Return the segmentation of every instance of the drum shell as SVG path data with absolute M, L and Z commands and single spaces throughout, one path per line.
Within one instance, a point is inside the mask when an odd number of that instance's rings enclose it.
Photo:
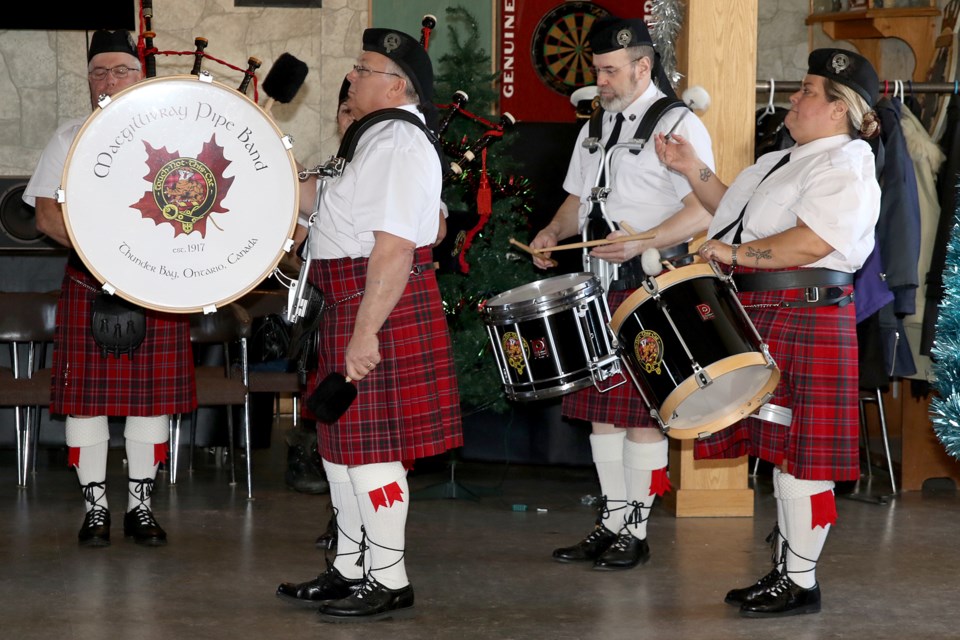
M 776 386 L 780 376 L 753 325 L 730 286 L 720 280 L 709 265 L 698 264 L 671 271 L 657 278 L 659 292 L 655 297 L 643 289 L 638 290 L 617 309 L 610 324 L 619 345 L 619 355 L 648 404 L 659 412 L 669 435 L 680 438 L 704 437 L 730 425 L 758 409 Z M 697 393 L 713 394 L 714 408 L 696 419 L 676 414 L 678 407 Z M 691 356 L 716 382 L 724 376 L 742 377 L 740 384 L 731 378 L 725 382 L 735 388 L 720 392 L 722 385 L 700 389 Z

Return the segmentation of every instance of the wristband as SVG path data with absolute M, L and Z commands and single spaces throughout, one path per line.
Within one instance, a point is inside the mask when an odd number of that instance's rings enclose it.
M 738 266 L 737 255 L 738 249 L 740 245 L 738 244 L 732 244 L 731 247 L 732 250 L 731 255 L 731 266 L 735 268 Z

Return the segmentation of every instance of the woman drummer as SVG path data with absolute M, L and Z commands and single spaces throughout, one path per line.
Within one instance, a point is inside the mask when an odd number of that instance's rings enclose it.
M 752 586 L 731 590 L 725 599 L 747 617 L 767 617 L 819 612 L 820 590 L 815 575 L 816 564 L 830 528 L 837 518 L 833 482 L 858 479 L 858 362 L 852 276 L 872 251 L 880 200 L 873 152 L 863 139 L 879 135 L 879 122 L 873 108 L 878 96 L 878 78 L 868 59 L 842 49 L 818 49 L 809 54 L 808 69 L 800 90 L 791 96 L 785 124 L 797 145 L 783 151 L 769 152 L 740 174 L 728 188 L 701 160 L 682 136 L 658 137 L 655 148 L 663 163 L 687 177 L 699 199 L 714 215 L 700 256 L 730 267 L 741 299 L 783 374 L 772 402 L 793 411 L 788 426 L 751 418 L 696 444 L 696 457 L 733 458 L 749 454 L 771 462 L 778 516 L 773 570 Z

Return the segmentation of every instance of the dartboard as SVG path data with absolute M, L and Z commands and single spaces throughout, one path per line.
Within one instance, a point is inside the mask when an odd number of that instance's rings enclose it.
M 553 90 L 563 95 L 569 95 L 577 88 L 595 83 L 592 67 L 592 55 L 587 38 L 590 28 L 596 19 L 610 14 L 607 10 L 591 2 L 565 2 L 545 14 L 538 24 L 533 34 L 531 51 L 534 68 L 543 82 Z

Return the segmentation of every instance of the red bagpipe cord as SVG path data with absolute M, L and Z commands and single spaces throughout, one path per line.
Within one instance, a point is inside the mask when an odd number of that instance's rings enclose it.
M 667 472 L 667 467 L 663 467 L 652 471 L 650 491 L 650 495 L 656 495 L 661 497 L 672 489 Z
M 838 517 L 834 492 L 831 489 L 818 494 L 811 496 L 811 530 L 818 526 L 826 528 L 826 526 L 836 524 Z
M 396 502 L 403 502 L 403 492 L 397 481 L 390 484 L 373 490 L 368 493 L 373 506 L 376 512 L 382 506 L 386 508 L 390 507 Z
M 477 195 L 477 210 L 479 217 L 478 223 L 466 236 L 459 257 L 459 261 L 463 274 L 469 273 L 470 266 L 466 259 L 466 254 L 472 243 L 473 238 L 485 227 L 492 214 L 492 191 L 489 182 L 486 163 L 487 151 L 485 147 L 481 153 L 481 173 Z

